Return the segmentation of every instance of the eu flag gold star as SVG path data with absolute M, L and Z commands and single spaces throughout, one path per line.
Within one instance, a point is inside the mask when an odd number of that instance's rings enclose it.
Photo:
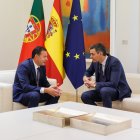
M 70 52 L 68 52 L 65 54 L 67 58 L 70 57 Z
M 73 18 L 74 21 L 78 20 L 78 16 L 74 15 Z
M 75 59 L 80 59 L 80 55 L 79 55 L 76 53 L 75 57 L 74 55 Z

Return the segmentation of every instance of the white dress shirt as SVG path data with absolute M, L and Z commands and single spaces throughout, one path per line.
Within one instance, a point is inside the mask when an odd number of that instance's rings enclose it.
M 39 68 L 39 67 L 34 61 L 33 59 L 33 61 L 35 69 L 36 75 L 37 77 L 37 68 Z M 41 86 L 40 93 L 44 93 L 44 87 L 42 87 Z
M 104 74 L 106 62 L 108 57 L 107 54 L 103 62 L 102 63 L 102 68 L 103 74 Z

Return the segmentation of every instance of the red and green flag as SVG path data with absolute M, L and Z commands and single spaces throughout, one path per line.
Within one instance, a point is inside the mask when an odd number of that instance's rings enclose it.
M 45 34 L 45 27 L 44 14 L 42 0 L 34 0 L 31 12 L 30 17 L 28 21 L 27 27 L 25 33 L 23 43 L 21 50 L 19 61 L 19 63 L 20 63 L 29 58 L 31 58 L 32 51 L 35 47 L 40 46 L 44 46 Z

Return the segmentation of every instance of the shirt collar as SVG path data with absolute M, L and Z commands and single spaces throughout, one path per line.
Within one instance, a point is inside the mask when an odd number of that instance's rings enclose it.
M 35 69 L 39 68 L 39 67 L 34 61 L 33 59 L 33 61 Z
M 106 56 L 103 62 L 102 63 L 103 66 L 105 66 L 108 56 L 106 54 Z

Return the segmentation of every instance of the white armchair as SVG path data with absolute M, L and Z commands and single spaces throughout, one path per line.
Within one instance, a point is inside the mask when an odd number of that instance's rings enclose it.
M 4 71 L 0 71 L 0 112 L 4 112 L 14 110 L 22 109 L 26 108 L 26 107 L 19 103 L 13 102 L 12 83 L 13 85 L 15 74 L 15 70 L 2 70 Z M 48 78 L 49 83 L 52 85 L 56 85 L 57 81 L 56 83 L 56 79 L 52 79 Z M 43 104 L 38 104 L 41 105 Z
M 131 98 L 126 98 L 122 101 L 121 102 L 119 101 L 113 101 L 112 107 L 116 109 L 119 109 L 129 111 L 136 112 L 140 113 L 140 106 L 139 108 L 140 104 L 140 84 L 139 86 L 140 82 L 140 74 L 134 73 L 126 73 L 126 78 L 131 89 L 132 89 L 132 93 Z M 85 86 L 82 86 L 81 91 L 79 89 L 79 93 L 84 93 L 82 92 L 90 89 L 85 88 Z M 97 102 L 97 104 L 102 106 L 102 102 Z M 79 95 L 81 98 L 81 94 Z

